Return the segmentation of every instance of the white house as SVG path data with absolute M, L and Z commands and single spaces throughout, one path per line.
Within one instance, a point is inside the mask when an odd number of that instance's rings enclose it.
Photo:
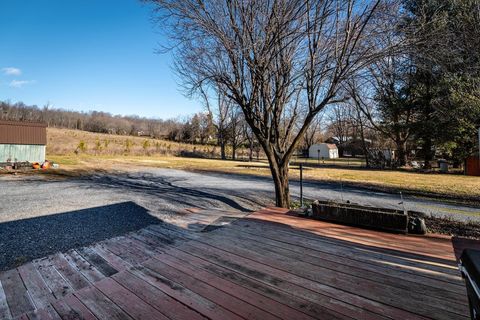
M 338 149 L 336 145 L 335 144 L 321 143 L 320 144 L 316 144 L 312 145 L 309 149 L 309 158 L 330 159 L 338 158 L 339 156 Z

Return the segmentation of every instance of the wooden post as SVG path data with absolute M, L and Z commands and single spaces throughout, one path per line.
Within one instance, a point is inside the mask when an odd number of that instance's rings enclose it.
M 300 164 L 300 206 L 302 209 L 304 205 L 303 200 L 303 166 L 304 165 Z

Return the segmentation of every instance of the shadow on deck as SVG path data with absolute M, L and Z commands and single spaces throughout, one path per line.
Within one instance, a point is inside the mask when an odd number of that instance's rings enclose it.
M 450 239 L 443 237 L 415 237 L 365 230 L 285 215 L 283 210 L 270 208 L 242 217 L 243 213 L 208 210 L 195 210 L 185 215 L 183 223 L 175 224 L 164 222 L 147 226 L 139 230 L 93 244 L 40 259 L 0 274 L 0 319 L 27 315 L 47 319 L 67 318 L 72 315 L 90 319 L 330 319 L 467 319 L 467 305 L 464 287 L 456 266 Z

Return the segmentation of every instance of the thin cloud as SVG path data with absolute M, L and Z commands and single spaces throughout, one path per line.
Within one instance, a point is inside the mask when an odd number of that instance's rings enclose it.
M 6 75 L 14 76 L 18 76 L 22 74 L 22 73 L 21 69 L 13 67 L 6 67 L 2 69 L 2 72 Z
M 10 87 L 15 88 L 21 88 L 26 85 L 35 83 L 35 80 L 12 80 L 9 84 Z

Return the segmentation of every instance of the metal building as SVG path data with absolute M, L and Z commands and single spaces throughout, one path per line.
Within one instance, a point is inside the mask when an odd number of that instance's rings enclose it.
M 45 160 L 47 138 L 46 135 L 46 129 L 47 125 L 44 123 L 21 121 L 10 121 L 0 120 L 0 163 L 11 162 L 36 162 L 43 163 Z

